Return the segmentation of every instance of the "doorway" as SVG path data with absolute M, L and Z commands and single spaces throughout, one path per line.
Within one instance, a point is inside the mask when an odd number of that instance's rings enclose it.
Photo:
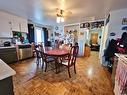
M 90 29 L 89 34 L 89 38 L 90 46 L 92 51 L 99 51 L 100 49 L 101 42 L 102 30 L 101 28 L 97 29 L 99 28 L 95 29 L 97 28 L 94 29 Z
M 97 44 L 98 42 L 98 33 L 91 33 L 91 37 L 90 41 L 91 39 L 91 44 Z

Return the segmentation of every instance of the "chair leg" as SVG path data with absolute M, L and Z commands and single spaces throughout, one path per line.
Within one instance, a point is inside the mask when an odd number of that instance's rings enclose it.
M 37 61 L 37 65 L 39 65 L 39 58 L 37 58 L 36 63 Z
M 70 72 L 70 68 L 68 66 L 68 70 L 69 78 L 71 78 Z
M 56 75 L 58 73 L 57 70 L 57 65 L 58 65 L 56 61 L 55 63 Z
M 42 58 L 42 70 L 44 66 L 44 62 Z
M 74 71 L 76 75 L 76 67 L 74 63 Z
M 47 69 L 47 63 L 45 61 L 45 73 Z
M 41 58 L 39 58 L 39 62 L 40 64 L 38 65 L 41 65 Z

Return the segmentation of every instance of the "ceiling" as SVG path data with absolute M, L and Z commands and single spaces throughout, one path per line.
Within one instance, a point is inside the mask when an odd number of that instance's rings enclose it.
M 3 10 L 14 14 L 19 16 L 24 17 L 37 23 L 43 24 L 52 25 L 56 24 L 56 8 L 61 8 L 65 10 L 71 11 L 73 13 L 65 18 L 65 22 L 64 24 L 74 23 L 87 21 L 88 20 L 95 20 L 102 19 L 108 14 L 110 10 L 116 10 L 124 8 L 127 8 L 126 3 L 127 5 L 127 0 L 0 0 L 0 10 Z

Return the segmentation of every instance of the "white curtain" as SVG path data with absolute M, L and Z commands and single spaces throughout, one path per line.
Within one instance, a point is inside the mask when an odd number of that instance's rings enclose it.
M 40 43 L 43 42 L 44 44 L 44 32 L 42 28 L 40 27 L 35 27 L 35 41 L 36 43 Z

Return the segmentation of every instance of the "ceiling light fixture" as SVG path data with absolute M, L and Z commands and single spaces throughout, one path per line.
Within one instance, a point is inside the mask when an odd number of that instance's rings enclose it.
M 56 22 L 59 23 L 64 22 L 64 18 L 63 14 L 64 10 L 60 9 L 58 13 L 57 14 Z
M 65 17 L 69 17 L 72 13 L 71 11 L 60 9 L 62 8 L 57 8 L 56 11 L 57 15 L 56 13 L 56 21 L 57 23 L 61 23 L 65 21 Z

